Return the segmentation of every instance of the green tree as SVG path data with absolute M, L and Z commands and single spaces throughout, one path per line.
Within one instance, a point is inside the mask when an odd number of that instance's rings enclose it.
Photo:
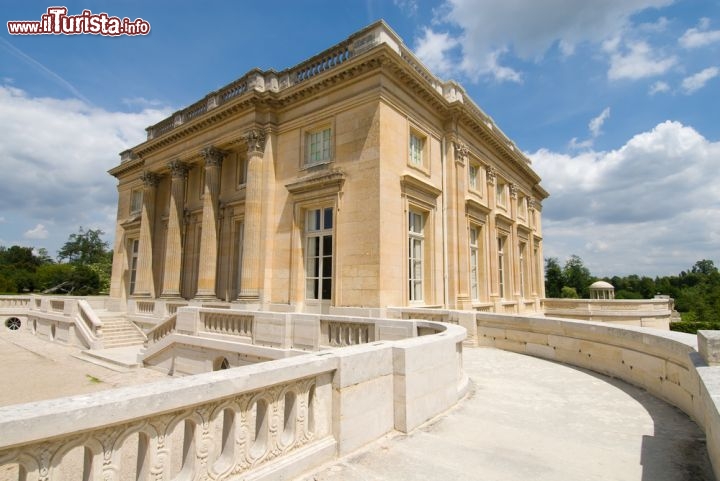
M 565 286 L 561 288 L 561 293 L 560 297 L 563 298 L 577 299 L 579 296 L 575 288 L 573 287 Z
M 581 298 L 589 298 L 589 287 L 592 282 L 593 278 L 588 268 L 584 266 L 582 259 L 578 256 L 573 254 L 566 262 L 563 271 L 563 277 L 565 281 L 564 285 L 574 288 Z
M 68 240 L 58 252 L 58 259 L 67 261 L 75 264 L 86 265 L 104 262 L 108 255 L 108 242 L 101 240 L 104 233 L 101 229 L 88 229 L 86 232 L 81 225 L 78 233 L 74 233 L 69 236 Z
M 545 283 L 546 297 L 551 298 L 559 298 L 561 295 L 561 291 L 564 283 L 563 273 L 557 257 L 545 258 Z

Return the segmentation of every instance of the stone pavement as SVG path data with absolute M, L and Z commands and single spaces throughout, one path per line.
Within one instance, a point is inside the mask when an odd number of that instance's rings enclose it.
M 500 350 L 476 348 L 464 350 L 464 365 L 474 385 L 469 396 L 456 407 L 408 435 L 389 436 L 372 444 L 366 449 L 300 478 L 304 481 L 382 481 L 388 480 L 516 481 L 701 481 L 714 479 L 706 451 L 703 432 L 684 413 L 644 391 L 617 380 L 572 367 Z
M 51 342 L 36 337 L 26 331 L 12 331 L 2 328 L 0 332 L 0 372 L 2 376 L 0 384 L 0 406 L 35 401 L 91 392 L 166 378 L 167 376 L 159 372 L 147 369 L 126 370 L 121 372 L 75 358 L 80 352 L 79 348 Z

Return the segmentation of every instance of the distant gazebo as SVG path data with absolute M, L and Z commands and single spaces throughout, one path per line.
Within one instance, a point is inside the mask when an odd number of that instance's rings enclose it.
M 590 285 L 589 290 L 591 299 L 608 300 L 614 299 L 614 286 L 608 282 L 602 281 L 597 281 Z

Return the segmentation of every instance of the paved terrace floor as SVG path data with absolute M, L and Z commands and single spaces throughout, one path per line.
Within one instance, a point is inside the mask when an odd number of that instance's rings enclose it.
M 703 432 L 681 411 L 626 383 L 576 368 L 499 350 L 477 348 L 464 350 L 464 365 L 472 381 L 472 391 L 459 405 L 408 435 L 388 436 L 349 456 L 297 479 L 304 481 L 398 481 L 402 480 L 563 481 L 701 481 L 714 479 L 706 453 Z M 0 371 L 2 375 L 0 406 L 158 380 L 166 376 L 151 370 L 141 369 L 120 373 L 75 358 L 78 349 L 40 340 L 27 333 L 0 330 Z

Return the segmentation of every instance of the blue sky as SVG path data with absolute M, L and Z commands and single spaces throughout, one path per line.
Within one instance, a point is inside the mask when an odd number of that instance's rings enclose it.
M 456 0 L 278 1 L 274 2 L 97 0 L 46 3 L 28 0 L 3 5 L 0 39 L 0 244 L 45 247 L 52 256 L 79 226 L 103 229 L 112 244 L 116 204 L 115 180 L 105 172 L 119 162 L 118 152 L 144 141 L 146 127 L 255 68 L 283 70 L 323 50 L 378 19 L 384 19 L 438 77 L 460 81 L 468 93 L 529 156 L 551 196 L 543 205 L 545 255 L 564 259 L 577 253 L 595 275 L 674 275 L 705 258 L 720 264 L 720 3 L 714 0 Z M 39 20 L 49 6 L 65 5 L 71 15 L 83 10 L 150 22 L 151 32 L 146 36 L 43 35 L 19 36 L 8 34 L 5 21 Z

